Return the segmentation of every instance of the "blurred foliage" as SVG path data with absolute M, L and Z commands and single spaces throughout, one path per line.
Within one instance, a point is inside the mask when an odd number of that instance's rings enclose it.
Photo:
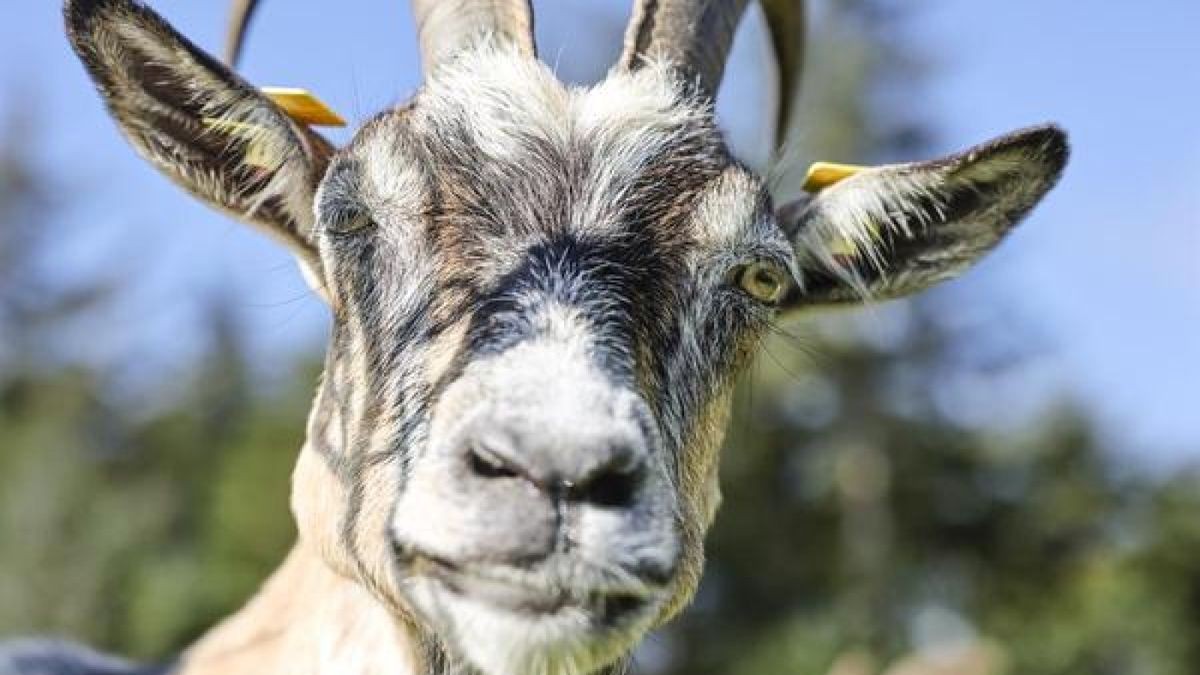
M 852 675 L 1188 675 L 1200 659 L 1200 472 L 1184 472 L 1164 481 L 1130 475 L 1114 458 L 1083 414 L 1066 401 L 1016 431 L 980 423 L 1006 404 L 986 391 L 999 366 L 970 357 L 979 343 L 1021 331 L 998 317 L 962 331 L 944 320 L 948 308 L 936 296 L 917 304 L 893 304 L 862 319 L 841 317 L 780 326 L 742 389 L 724 460 L 725 505 L 711 534 L 708 571 L 694 606 L 637 652 L 637 673 Z M 295 534 L 286 508 L 289 478 L 316 376 L 316 361 L 298 363 L 278 387 L 258 387 L 235 318 L 221 297 L 212 300 L 208 351 L 188 377 L 164 381 L 151 406 L 128 406 L 103 372 L 72 359 L 63 335 L 82 339 L 81 321 L 104 310 L 116 285 L 104 279 L 64 286 L 42 263 L 53 248 L 62 189 L 27 156 L 29 133 L 18 127 L 0 137 L 0 634 L 63 633 L 117 652 L 153 659 L 178 650 L 243 601 L 282 556 Z M 920 86 L 920 68 L 877 33 L 881 22 L 897 20 L 894 3 L 858 1 L 828 4 L 818 18 L 814 52 L 838 57 L 811 59 L 810 96 L 797 111 L 805 129 L 792 146 L 797 156 L 860 160 L 909 152 L 929 136 L 921 126 L 896 115 L 886 87 Z
M 298 363 L 293 380 L 278 391 L 255 390 L 248 383 L 250 369 L 227 302 L 211 302 L 209 353 L 185 383 L 162 381 L 163 392 L 186 391 L 184 396 L 163 395 L 150 409 L 131 412 L 104 374 L 70 357 L 69 349 L 54 349 L 65 334 L 81 340 L 97 326 L 86 320 L 107 306 L 112 286 L 102 281 L 77 288 L 61 284 L 44 263 L 55 251 L 62 186 L 36 167 L 28 152 L 34 141 L 21 117 L 0 139 L 0 634 L 50 632 L 72 635 L 137 655 L 160 655 L 177 649 L 243 601 L 288 548 L 294 535 L 288 514 L 289 468 L 302 441 L 304 412 L 317 371 Z
M 852 325 L 835 325 L 793 359 L 793 337 L 777 338 L 757 379 L 747 383 L 724 459 L 725 504 L 710 538 L 708 570 L 694 609 L 658 638 L 674 673 L 873 673 L 915 651 L 934 659 L 985 658 L 992 664 L 976 672 L 963 662 L 947 673 L 1095 674 L 1181 674 L 1194 672 L 1200 657 L 1200 474 L 1188 471 L 1164 483 L 1129 477 L 1112 462 L 1083 415 L 1064 404 L 1018 433 L 964 426 L 938 399 L 949 373 L 939 364 L 951 349 L 934 304 L 895 308 L 890 318 L 901 326 L 884 347 L 862 339 Z M 887 672 L 939 673 L 924 669 Z

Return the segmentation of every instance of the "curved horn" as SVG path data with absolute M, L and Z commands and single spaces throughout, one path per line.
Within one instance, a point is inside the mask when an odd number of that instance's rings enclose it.
M 675 64 L 689 76 L 697 78 L 702 89 L 712 97 L 720 83 L 735 30 L 749 0 L 637 0 L 625 38 L 625 46 L 619 62 L 620 67 L 629 70 L 637 69 L 648 59 L 663 58 Z
M 759 0 L 766 18 L 773 50 L 778 66 L 778 92 L 779 98 L 776 125 L 776 144 L 783 142 L 785 137 L 799 89 L 805 54 L 805 9 L 803 0 Z
M 427 74 L 485 36 L 490 36 L 496 40 L 514 46 L 518 52 L 532 58 L 536 55 L 533 32 L 533 15 L 529 0 L 413 0 L 411 4 L 417 27 L 424 70 Z
M 258 6 L 258 0 L 233 0 L 226 36 L 224 60 L 231 68 L 236 66 L 243 48 L 248 27 Z

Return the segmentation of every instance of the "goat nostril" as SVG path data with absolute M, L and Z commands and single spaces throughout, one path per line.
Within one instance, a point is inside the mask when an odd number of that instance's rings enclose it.
M 635 494 L 643 478 L 643 468 L 639 465 L 625 465 L 606 469 L 577 489 L 577 496 L 582 500 L 597 506 L 614 508 L 627 507 L 633 503 Z
M 519 474 L 505 458 L 486 447 L 481 445 L 472 445 L 468 450 L 468 463 L 471 471 L 481 478 L 492 479 L 517 477 Z

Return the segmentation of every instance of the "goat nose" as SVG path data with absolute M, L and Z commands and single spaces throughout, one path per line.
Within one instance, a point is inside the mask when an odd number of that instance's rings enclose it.
M 631 505 L 646 472 L 646 455 L 636 443 L 612 441 L 595 444 L 584 444 L 579 447 L 549 448 L 540 453 L 536 448 L 522 447 L 495 435 L 480 435 L 468 440 L 464 445 L 467 468 L 474 477 L 488 481 L 521 481 L 531 484 L 552 498 L 570 500 L 607 508 L 623 508 Z
M 619 508 L 631 505 L 646 470 L 645 456 L 627 445 L 610 446 L 610 451 L 602 460 L 591 465 L 576 482 L 567 484 L 567 495 L 597 506 Z

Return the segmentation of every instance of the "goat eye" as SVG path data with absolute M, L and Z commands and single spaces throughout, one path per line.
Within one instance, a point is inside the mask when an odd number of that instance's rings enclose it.
M 368 213 L 361 211 L 351 212 L 331 219 L 327 222 L 326 229 L 330 232 L 336 234 L 347 234 L 368 228 L 375 224 Z
M 758 262 L 742 266 L 737 269 L 735 279 L 737 285 L 747 294 L 758 301 L 768 304 L 774 304 L 780 301 L 786 289 L 786 273 L 776 265 Z

